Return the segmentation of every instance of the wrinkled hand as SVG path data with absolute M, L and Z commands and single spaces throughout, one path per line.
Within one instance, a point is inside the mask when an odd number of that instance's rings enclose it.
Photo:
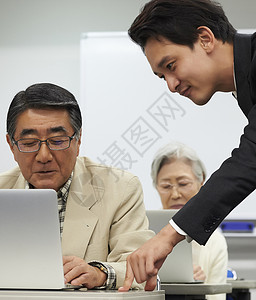
M 155 289 L 157 282 L 157 275 L 158 271 L 162 265 L 167 256 L 172 250 L 175 245 L 179 242 L 185 238 L 176 232 L 170 224 L 168 224 L 155 236 L 127 257 L 126 274 L 123 286 L 119 288 L 120 292 L 128 291 L 130 288 L 134 279 L 139 283 L 146 281 L 145 290 L 147 291 L 151 291 Z
M 200 266 L 194 265 L 193 266 L 193 276 L 195 280 L 205 281 L 206 277 L 205 273 L 204 272 Z
M 107 278 L 107 275 L 103 272 L 97 268 L 89 265 L 82 259 L 78 257 L 74 256 L 63 256 L 63 260 L 64 276 L 66 283 L 70 283 L 73 285 L 83 285 L 89 289 L 91 289 L 98 286 L 102 286 L 105 282 Z

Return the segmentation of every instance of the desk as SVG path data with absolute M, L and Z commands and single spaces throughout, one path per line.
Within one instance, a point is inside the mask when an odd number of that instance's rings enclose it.
M 232 286 L 232 292 L 228 295 L 234 300 L 250 300 L 251 298 L 250 291 L 248 290 L 252 289 L 256 289 L 256 280 L 228 280 L 228 284 L 229 282 Z
M 164 290 L 166 295 L 165 299 L 168 300 L 182 300 L 201 299 L 205 299 L 205 295 L 215 294 L 230 293 L 231 293 L 232 289 L 232 288 L 231 284 L 201 284 L 197 283 L 191 284 L 166 284 L 162 283 L 161 286 L 161 290 Z
M 133 300 L 164 300 L 165 296 L 164 291 L 155 291 L 151 292 L 139 291 L 130 291 L 125 293 L 111 290 L 113 291 L 107 290 L 109 291 L 98 291 L 94 290 L 86 291 L 68 291 L 70 290 L 62 291 L 45 291 L 23 290 L 0 290 L 0 299 L 21 300 L 77 300 L 81 299 L 88 300 L 98 300 L 96 299 L 105 300 L 119 300 L 123 299 L 128 300 L 128 299 Z

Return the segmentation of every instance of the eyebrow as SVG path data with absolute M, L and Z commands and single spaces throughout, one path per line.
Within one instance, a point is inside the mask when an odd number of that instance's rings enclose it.
M 67 129 L 66 131 L 65 127 L 61 126 L 56 127 L 50 128 L 49 132 L 52 133 L 56 133 L 60 132 L 67 133 Z
M 163 67 L 163 65 L 167 63 L 167 60 L 168 62 L 171 58 L 169 55 L 168 56 L 164 56 L 160 61 L 157 66 L 159 68 Z
M 167 55 L 168 56 L 164 56 L 157 65 L 157 68 L 162 68 L 167 62 L 168 61 L 172 58 L 171 57 Z M 153 71 L 153 73 L 157 76 L 158 76 L 158 72 Z
M 36 129 L 30 128 L 26 128 L 22 130 L 20 134 L 20 137 L 22 137 L 32 134 L 38 134 L 38 131 Z M 56 126 L 58 127 L 53 127 L 47 130 L 50 133 L 59 133 L 59 132 L 63 133 L 67 133 L 67 129 L 66 131 L 65 127 L 61 126 Z
M 186 179 L 191 180 L 191 178 L 190 178 L 186 175 L 182 175 L 174 179 L 177 180 L 182 180 Z M 161 183 L 163 181 L 168 182 L 172 181 L 169 179 L 171 178 L 164 178 L 160 179 Z

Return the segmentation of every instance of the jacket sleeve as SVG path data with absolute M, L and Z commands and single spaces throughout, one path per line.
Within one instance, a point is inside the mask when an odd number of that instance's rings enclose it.
M 209 179 L 196 196 L 193 197 L 173 218 L 174 222 L 192 238 L 200 244 L 205 244 L 214 231 L 226 216 L 256 188 L 256 106 L 254 105 L 248 116 L 248 124 L 245 128 L 244 133 L 241 137 L 239 148 L 234 149 L 231 156 L 221 166 Z

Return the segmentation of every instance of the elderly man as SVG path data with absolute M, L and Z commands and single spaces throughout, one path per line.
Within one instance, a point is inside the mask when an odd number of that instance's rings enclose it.
M 53 189 L 57 192 L 61 235 L 62 239 L 63 261 L 65 281 L 75 285 L 83 285 L 88 288 L 102 288 L 111 289 L 120 287 L 124 279 L 126 256 L 154 235 L 148 228 L 148 222 L 146 218 L 140 182 L 136 177 L 125 171 L 100 165 L 85 157 L 78 157 L 81 140 L 81 130 L 82 122 L 81 113 L 77 101 L 71 93 L 61 87 L 47 83 L 39 83 L 31 86 L 16 95 L 10 105 L 7 117 L 7 140 L 18 167 L 0 175 L 0 188 L 11 189 Z M 142 288 L 135 281 L 133 287 Z M 90 227 L 85 225 L 90 223 Z

